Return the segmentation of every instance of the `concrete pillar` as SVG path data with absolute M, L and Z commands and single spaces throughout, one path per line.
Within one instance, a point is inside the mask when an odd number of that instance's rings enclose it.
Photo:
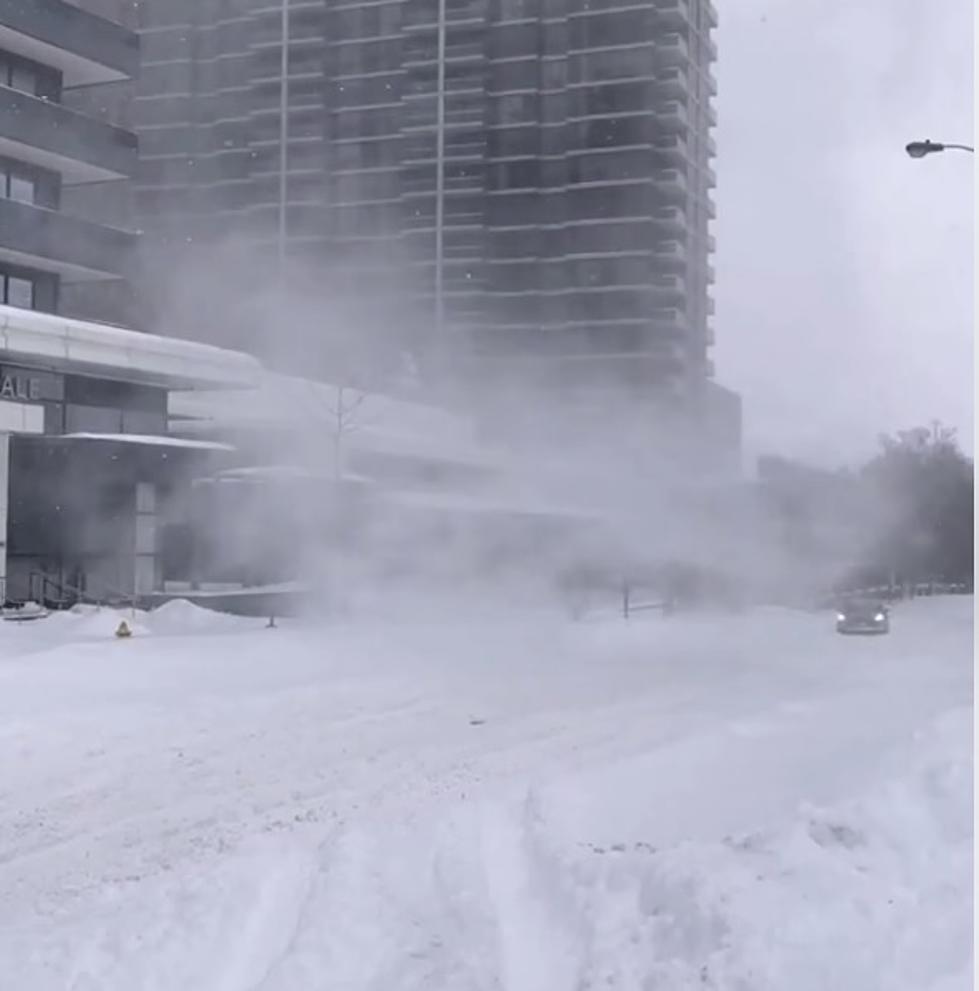
M 10 477 L 10 433 L 0 433 L 0 604 L 6 602 L 7 594 L 7 550 Z
M 135 504 L 134 565 L 134 594 L 143 595 L 154 590 L 157 584 L 158 542 L 157 538 L 158 522 L 157 497 L 156 487 L 152 483 L 138 482 L 136 488 Z

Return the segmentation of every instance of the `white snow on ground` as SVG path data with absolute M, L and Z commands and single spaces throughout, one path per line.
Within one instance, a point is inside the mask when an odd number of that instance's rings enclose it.
M 254 991 L 451 989 L 455 991 L 685 991 L 960 991 L 972 986 L 972 600 L 949 598 L 897 607 L 891 637 L 855 640 L 835 636 L 830 617 L 768 610 L 728 617 L 572 624 L 541 616 L 400 621 L 318 628 L 221 617 L 177 602 L 136 620 L 133 640 L 115 640 L 116 614 L 87 611 L 27 624 L 0 623 L 0 989 L 16 991 Z

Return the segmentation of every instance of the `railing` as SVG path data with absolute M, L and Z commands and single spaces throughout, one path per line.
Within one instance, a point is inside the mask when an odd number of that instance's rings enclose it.
M 636 593 L 629 585 L 624 585 L 622 592 L 622 614 L 624 619 L 629 619 L 633 614 L 650 611 L 657 611 L 666 616 L 673 611 L 674 607 L 671 601 L 663 597 L 646 599 L 637 598 Z
M 42 572 L 31 572 L 28 577 L 28 599 L 50 609 L 68 609 L 80 604 L 91 605 L 99 607 L 126 607 L 135 611 L 137 604 L 136 593 L 119 591 L 108 586 L 102 586 L 102 595 L 92 595 L 86 590 Z
M 886 584 L 841 590 L 828 597 L 843 598 L 847 596 L 862 597 L 876 597 L 882 600 L 895 601 L 942 595 L 966 595 L 973 594 L 975 588 L 971 582 L 956 582 L 929 581 L 925 582 L 912 582 L 900 584 Z

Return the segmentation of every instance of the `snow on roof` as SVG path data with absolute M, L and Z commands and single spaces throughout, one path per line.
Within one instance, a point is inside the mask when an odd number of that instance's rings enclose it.
M 97 441 L 137 445 L 189 449 L 223 451 L 234 451 L 232 446 L 218 442 L 194 440 L 168 436 L 79 432 L 61 435 L 62 440 L 74 440 Z
M 183 340 L 142 333 L 122 328 L 7 306 L 0 304 L 0 352 L 6 360 L 21 361 L 36 367 L 158 385 L 170 389 L 217 389 L 253 387 L 261 375 L 261 366 L 257 360 L 245 354 Z
M 488 498 L 481 498 L 477 495 L 448 492 L 405 492 L 391 491 L 379 493 L 379 501 L 406 507 L 472 513 L 503 514 L 586 520 L 593 519 L 590 515 L 576 509 L 548 504 L 517 500 L 511 502 Z
M 472 425 L 467 419 L 430 405 L 402 400 L 383 394 L 270 373 L 263 375 L 258 388 L 237 392 L 197 392 L 171 396 L 169 412 L 175 429 L 183 433 L 201 434 L 216 431 L 269 428 L 309 429 L 310 425 L 321 425 L 324 430 L 336 431 L 340 422 L 348 445 L 354 448 L 419 458 L 489 466 L 494 462 L 491 455 L 479 452 Z
M 215 474 L 211 480 L 220 481 L 270 481 L 279 480 L 284 481 L 299 480 L 322 481 L 369 485 L 374 483 L 364 476 L 345 471 L 339 476 L 333 471 L 289 465 L 270 465 L 268 466 L 248 466 L 224 470 Z

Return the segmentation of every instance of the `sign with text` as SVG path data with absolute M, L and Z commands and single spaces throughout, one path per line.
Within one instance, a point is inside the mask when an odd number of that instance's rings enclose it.
M 27 369 L 3 365 L 0 369 L 0 400 L 22 402 L 62 401 L 64 397 L 64 379 L 62 375 L 31 369 Z

